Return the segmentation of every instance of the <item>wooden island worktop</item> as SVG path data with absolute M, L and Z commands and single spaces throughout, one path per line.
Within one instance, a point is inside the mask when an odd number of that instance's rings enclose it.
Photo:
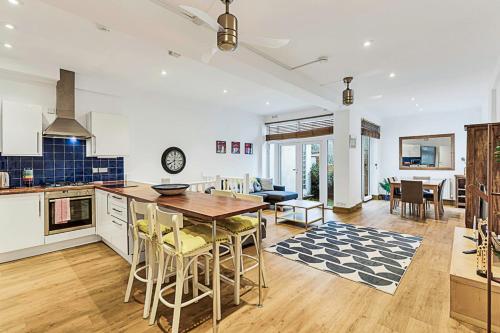
M 159 206 L 180 212 L 188 216 L 199 218 L 205 220 L 209 220 L 220 219 L 248 212 L 256 212 L 261 209 L 266 209 L 269 205 L 266 203 L 260 203 L 226 197 L 213 196 L 203 193 L 187 191 L 183 195 L 167 196 L 161 196 L 147 184 L 132 182 L 127 183 L 136 187 L 116 188 L 111 188 L 104 185 L 96 185 L 96 188 L 102 190 L 144 202 L 150 202 L 155 203 Z

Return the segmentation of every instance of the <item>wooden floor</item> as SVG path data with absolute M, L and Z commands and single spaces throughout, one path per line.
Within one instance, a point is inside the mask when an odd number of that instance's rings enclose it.
M 364 205 L 363 210 L 349 214 L 335 214 L 328 212 L 327 217 L 334 220 L 423 236 L 424 240 L 394 296 L 389 295 L 366 286 L 317 270 L 269 253 L 264 252 L 270 287 L 264 290 L 265 297 L 264 308 L 255 308 L 257 293 L 247 280 L 240 307 L 232 306 L 232 289 L 223 285 L 223 319 L 220 326 L 220 332 L 431 332 L 480 332 L 480 330 L 465 326 L 449 318 L 449 266 L 454 226 L 463 225 L 464 210 L 447 207 L 443 222 L 429 219 L 425 222 L 401 219 L 396 215 L 390 215 L 387 202 L 373 201 Z M 102 242 L 0 265 L 0 332 L 154 332 L 169 331 L 169 321 L 172 316 L 172 310 L 161 307 L 159 324 L 151 327 L 142 318 L 143 285 L 135 283 L 134 299 L 129 303 L 122 303 L 130 266 Z M 181 314 L 181 331 L 211 332 L 211 299 L 187 307 Z M 269 245 L 303 231 L 301 227 L 283 224 L 275 225 L 269 211 L 268 237 L 263 244 Z

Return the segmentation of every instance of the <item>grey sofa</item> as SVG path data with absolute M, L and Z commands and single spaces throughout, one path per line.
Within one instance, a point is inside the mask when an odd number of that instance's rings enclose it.
M 298 193 L 289 191 L 286 191 L 285 186 L 279 185 L 273 185 L 273 190 L 263 190 L 257 191 L 255 190 L 250 194 L 262 196 L 264 199 L 264 201 L 273 205 L 278 202 L 296 199 L 298 198 Z M 260 183 L 260 177 L 255 180 Z

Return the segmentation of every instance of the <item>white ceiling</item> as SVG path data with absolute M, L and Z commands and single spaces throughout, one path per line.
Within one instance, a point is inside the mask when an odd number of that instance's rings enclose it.
M 12 42 L 14 49 L 0 49 L 0 66 L 33 70 L 60 66 L 119 83 L 115 88 L 147 90 L 199 100 L 226 108 L 231 108 L 263 114 L 270 114 L 292 109 L 300 109 L 313 105 L 332 108 L 339 104 L 343 85 L 340 81 L 343 76 L 354 75 L 355 103 L 380 116 L 479 108 L 484 101 L 486 90 L 500 53 L 500 1 L 477 0 L 473 3 L 463 0 L 380 1 L 364 0 L 343 1 L 333 0 L 298 1 L 282 0 L 235 0 L 230 10 L 239 18 L 241 32 L 250 35 L 291 39 L 291 44 L 281 49 L 259 49 L 283 64 L 295 66 L 322 56 L 330 57 L 329 63 L 312 65 L 292 72 L 267 61 L 243 47 L 233 54 L 217 54 L 209 66 L 200 62 L 201 55 L 214 45 L 214 33 L 202 26 L 198 26 L 149 0 L 25 0 L 23 6 L 13 7 L 4 0 L 0 0 L 0 21 L 12 23 L 19 27 L 14 31 L 0 30 L 0 40 Z M 224 10 L 219 0 L 153 0 L 172 4 L 173 8 L 180 4 L 190 5 L 208 11 L 214 18 Z M 95 21 L 108 26 L 113 30 L 109 33 L 97 31 Z M 184 54 L 177 59 L 166 55 L 169 48 Z M 364 48 L 362 43 L 369 39 L 375 42 L 370 48 Z M 165 78 L 158 74 L 164 67 L 169 73 Z M 387 76 L 392 72 L 397 73 L 393 80 Z M 222 94 L 222 89 L 229 89 L 229 94 Z

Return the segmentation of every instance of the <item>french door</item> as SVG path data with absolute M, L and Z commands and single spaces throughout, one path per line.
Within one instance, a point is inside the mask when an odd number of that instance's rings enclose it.
M 285 186 L 287 191 L 293 191 L 298 193 L 300 198 L 306 200 L 320 201 L 329 206 L 333 206 L 333 140 L 321 139 L 322 140 L 307 141 L 287 142 L 277 144 L 278 152 L 275 156 L 277 157 L 279 163 L 272 163 L 278 165 L 277 170 L 278 171 L 277 178 L 281 184 Z
M 371 150 L 370 137 L 362 135 L 362 144 L 361 148 L 362 156 L 362 172 L 361 176 L 362 182 L 361 180 L 362 186 L 362 198 L 364 202 L 368 201 L 372 199 L 371 186 L 371 167 L 372 163 L 371 158 L 372 158 L 371 154 Z

